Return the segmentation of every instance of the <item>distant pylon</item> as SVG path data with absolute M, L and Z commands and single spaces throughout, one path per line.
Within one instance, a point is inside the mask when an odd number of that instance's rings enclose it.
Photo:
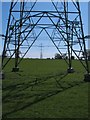
M 43 47 L 41 42 L 40 48 L 41 46 L 40 53 L 40 59 L 43 59 L 42 47 Z

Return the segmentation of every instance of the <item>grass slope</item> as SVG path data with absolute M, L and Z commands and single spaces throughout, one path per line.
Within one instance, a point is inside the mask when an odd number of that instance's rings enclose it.
M 20 72 L 15 73 L 11 72 L 11 68 L 13 67 L 14 58 L 6 67 L 4 71 L 5 73 L 5 78 L 3 81 L 3 116 L 7 118 L 87 118 L 88 116 L 88 84 L 90 83 L 85 83 L 83 80 L 84 75 L 85 71 L 81 64 L 76 60 L 73 61 L 73 66 L 75 70 L 75 73 L 69 74 L 67 74 L 66 69 L 67 71 L 67 66 L 63 60 L 37 60 L 24 59 L 20 65 Z

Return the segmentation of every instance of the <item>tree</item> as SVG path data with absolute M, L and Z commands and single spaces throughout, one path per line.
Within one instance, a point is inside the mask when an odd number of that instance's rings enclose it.
M 62 57 L 63 59 L 66 58 L 67 54 L 68 53 L 64 53 L 63 55 L 62 53 Z
M 86 50 L 87 58 L 89 61 L 90 59 L 90 49 L 88 49 Z M 85 58 L 85 52 L 82 53 L 83 58 Z
M 62 59 L 62 56 L 58 53 L 55 54 L 55 59 Z
M 71 58 L 73 61 L 75 57 L 73 56 L 71 56 Z

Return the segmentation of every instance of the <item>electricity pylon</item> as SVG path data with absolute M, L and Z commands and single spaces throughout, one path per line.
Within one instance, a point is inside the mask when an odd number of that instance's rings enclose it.
M 18 66 L 27 53 L 39 37 L 43 31 L 47 34 L 49 38 L 57 49 L 60 54 L 62 55 L 63 51 L 68 53 L 68 59 L 63 58 L 68 65 L 68 70 L 67 68 L 68 73 L 70 73 L 74 72 L 74 69 L 72 67 L 72 61 L 71 56 L 74 55 L 75 55 L 87 72 L 87 75 L 85 75 L 85 79 L 90 79 L 90 75 L 89 64 L 88 62 L 86 48 L 84 36 L 83 26 L 79 2 L 77 0 L 75 1 L 71 0 L 71 2 L 67 0 L 56 0 L 58 1 L 51 0 L 50 5 L 52 5 L 52 10 L 36 10 L 35 8 L 38 2 L 38 0 L 31 2 L 30 2 L 27 0 L 21 0 L 21 2 L 18 0 L 12 0 L 10 8 L 8 21 L 7 26 L 3 51 L 2 58 L 2 65 L 3 69 L 14 56 L 15 60 L 15 65 L 13 69 L 15 72 L 19 70 Z M 83 52 L 85 53 L 84 58 L 84 63 L 80 58 Z M 6 54 L 10 55 L 9 56 L 9 59 L 5 60 Z M 23 50 L 23 54 L 21 57 L 19 53 L 22 52 Z M 42 1 L 42 5 L 44 5 L 43 3 Z

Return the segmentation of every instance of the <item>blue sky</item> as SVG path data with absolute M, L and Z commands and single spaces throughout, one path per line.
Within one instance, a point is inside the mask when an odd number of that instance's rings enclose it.
M 43 48 L 43 57 L 45 58 L 50 57 L 54 57 L 55 53 L 56 53 L 58 52 L 56 48 L 55 47 L 54 48 L 52 43 L 51 40 L 49 40 L 47 35 L 46 35 L 44 31 L 42 34 L 36 42 L 35 45 L 39 46 L 42 43 L 43 46 L 46 46 L 44 47 Z M 6 27 L 8 18 L 10 4 L 8 1 L 7 3 L 3 2 L 2 5 L 2 12 L 1 11 L 0 9 L 0 14 L 2 13 L 2 14 L 2 22 L 0 18 L 0 23 L 3 23 L 0 25 L 4 26 L 2 28 L 2 33 L 5 34 Z M 87 35 L 88 33 L 88 4 L 86 1 L 85 3 L 84 2 L 80 3 L 81 6 L 82 16 L 84 27 L 84 34 Z M 32 47 L 31 49 L 26 56 L 27 57 L 35 57 L 33 58 L 37 57 L 40 57 L 40 47 Z M 45 3 L 43 3 L 44 5 L 41 5 L 39 2 L 38 7 L 34 8 L 38 10 L 43 9 L 43 10 L 47 8 L 46 7 L 50 9 L 53 9 L 49 7 L 51 6 L 49 5 L 50 3 L 46 6 L 45 7 Z M 0 38 L 0 48 L 2 48 L 3 44 Z M 52 46 L 53 47 L 46 47 L 48 45 Z M 1 50 L 0 53 L 1 55 Z

